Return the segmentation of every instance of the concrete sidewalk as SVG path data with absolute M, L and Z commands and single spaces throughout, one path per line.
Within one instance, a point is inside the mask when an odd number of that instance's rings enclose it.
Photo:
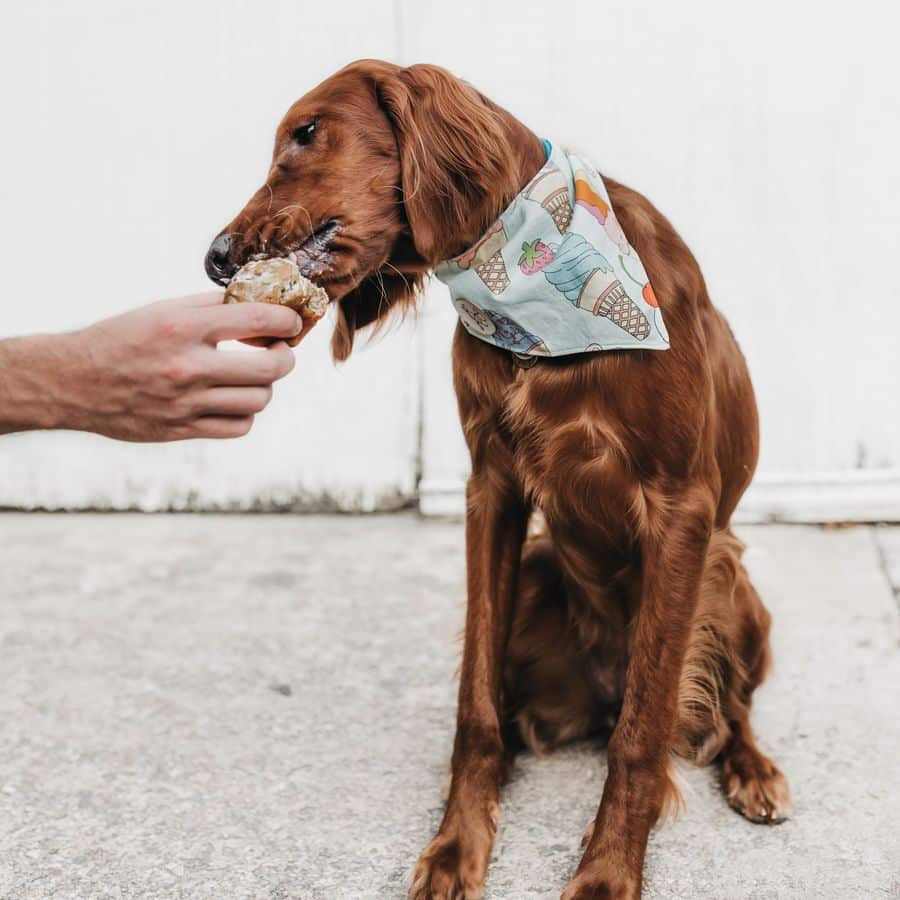
M 306 900 L 401 900 L 412 865 L 441 817 L 440 787 L 451 747 L 464 580 L 461 524 L 423 522 L 411 515 L 376 517 L 0 515 L 0 898 L 302 898 Z M 646 898 L 900 898 L 900 626 L 888 572 L 900 583 L 900 529 L 741 528 L 752 573 L 774 616 L 775 673 L 758 695 L 754 721 L 763 746 L 787 772 L 795 795 L 794 818 L 776 829 L 754 826 L 727 809 L 711 770 L 686 770 L 688 809 L 651 837 L 646 874 Z M 578 860 L 580 835 L 595 812 L 605 772 L 604 754 L 581 744 L 543 759 L 524 755 L 505 791 L 500 832 L 488 881 L 489 900 L 557 900 Z

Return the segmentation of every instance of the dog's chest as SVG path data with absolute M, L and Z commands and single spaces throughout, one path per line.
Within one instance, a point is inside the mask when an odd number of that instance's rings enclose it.
M 643 505 L 643 488 L 630 462 L 633 457 L 627 421 L 599 395 L 590 396 L 534 380 L 526 373 L 514 381 L 504 393 L 501 416 L 515 474 L 523 493 L 556 524 L 583 536 L 586 543 L 594 542 L 597 530 L 602 530 L 607 539 L 624 547 L 635 538 L 635 521 L 631 511 Z
M 672 456 L 684 456 L 681 446 L 665 437 L 673 431 L 670 408 L 660 402 L 659 379 L 655 378 L 658 353 L 644 363 L 637 354 L 596 354 L 572 362 L 541 361 L 527 369 L 517 366 L 510 355 L 493 348 L 457 328 L 454 350 L 454 377 L 463 429 L 475 466 L 491 470 L 490 481 L 499 484 L 512 479 L 510 488 L 542 510 L 552 526 L 570 532 L 573 540 L 588 549 L 599 542 L 627 551 L 646 529 L 648 496 L 651 500 L 660 475 L 673 466 Z

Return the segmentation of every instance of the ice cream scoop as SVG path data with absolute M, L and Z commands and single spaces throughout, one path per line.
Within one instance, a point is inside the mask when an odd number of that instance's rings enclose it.
M 559 244 L 546 244 L 538 240 L 523 244 L 523 254 L 519 262 L 520 270 L 528 276 L 541 271 L 548 281 L 577 308 L 606 318 L 641 341 L 646 339 L 650 331 L 649 321 L 637 305 L 631 300 L 606 257 L 582 236 L 573 232 L 567 232 Z
M 300 335 L 287 341 L 292 346 L 296 346 L 316 322 L 325 315 L 329 301 L 326 291 L 303 276 L 298 267 L 292 260 L 284 258 L 269 258 L 249 262 L 235 273 L 225 290 L 225 303 L 260 302 L 287 306 L 295 310 L 304 321 L 304 328 Z

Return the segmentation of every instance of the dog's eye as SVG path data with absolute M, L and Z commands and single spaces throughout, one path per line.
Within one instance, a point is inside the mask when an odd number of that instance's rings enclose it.
M 291 135 L 293 139 L 298 145 L 305 146 L 310 144 L 313 139 L 316 128 L 316 122 L 311 122 L 295 128 Z

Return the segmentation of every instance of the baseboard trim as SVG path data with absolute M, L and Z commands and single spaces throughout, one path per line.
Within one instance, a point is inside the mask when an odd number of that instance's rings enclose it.
M 419 484 L 419 513 L 426 517 L 462 517 L 465 512 L 465 484 L 464 480 L 423 478 Z
M 900 522 L 900 469 L 886 469 L 803 475 L 760 474 L 744 495 L 733 520 L 740 523 L 779 522 L 808 523 Z M 425 478 L 419 484 L 419 510 L 424 517 L 461 517 L 465 511 L 465 489 L 463 480 Z
M 900 522 L 900 469 L 885 469 L 824 474 L 796 475 L 762 475 L 755 479 L 742 499 L 735 516 L 737 522 L 785 522 L 808 523 Z

